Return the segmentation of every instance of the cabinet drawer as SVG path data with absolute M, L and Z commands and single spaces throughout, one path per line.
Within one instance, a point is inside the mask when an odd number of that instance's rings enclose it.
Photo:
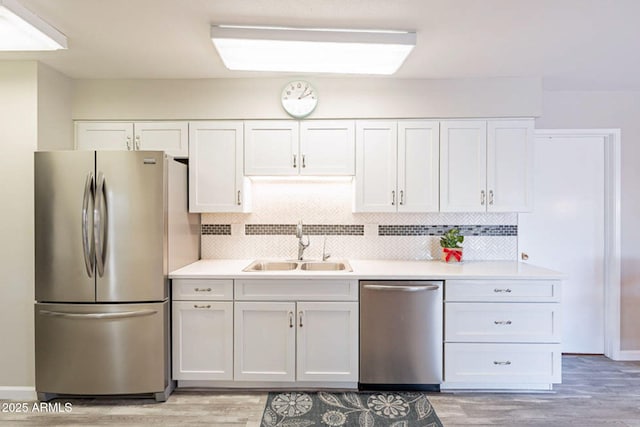
M 510 342 L 533 343 L 559 343 L 561 334 L 560 327 L 560 304 L 556 303 L 445 303 L 445 342 Z
M 358 284 L 357 280 L 324 280 L 320 279 L 304 280 L 251 279 L 249 280 L 235 280 L 235 300 L 251 300 L 258 301 L 262 300 L 293 301 L 357 301 L 358 297 Z
M 233 280 L 194 279 L 172 279 L 172 300 L 176 301 L 183 300 L 233 300 Z
M 534 280 L 447 280 L 445 283 L 445 301 L 472 301 L 495 302 L 508 301 L 519 302 L 556 302 L 560 301 L 560 281 Z
M 482 384 L 522 384 L 561 383 L 561 344 L 481 344 L 447 343 L 445 347 L 445 383 Z

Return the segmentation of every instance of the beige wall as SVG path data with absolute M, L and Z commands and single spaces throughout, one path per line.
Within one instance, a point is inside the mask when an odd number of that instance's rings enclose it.
M 74 148 L 73 133 L 73 126 L 71 118 L 71 108 L 72 94 L 71 90 L 72 80 L 55 70 L 39 62 L 37 75 L 38 81 L 38 150 L 61 150 Z
M 541 80 L 533 78 L 509 78 L 454 80 L 406 80 L 375 78 L 307 78 L 315 86 L 319 95 L 319 105 L 309 118 L 351 118 L 472 117 L 533 117 L 541 114 Z M 273 79 L 148 80 L 79 80 L 74 82 L 73 119 L 129 119 L 215 119 L 288 118 L 280 104 L 280 91 L 292 78 Z
M 33 212 L 33 153 L 37 146 L 37 62 L 0 62 L 0 145 L 4 155 L 0 157 L 0 198 L 2 205 L 0 212 L 0 270 L 2 274 L 0 290 L 0 344 L 0 395 L 16 396 L 22 387 L 34 387 L 34 329 L 33 320 L 34 278 L 33 255 L 34 251 Z
M 536 128 L 577 128 L 621 128 L 621 230 L 622 234 L 621 297 L 621 350 L 640 351 L 640 264 L 640 221 L 639 217 L 640 207 L 640 192 L 637 187 L 640 180 L 640 92 L 577 92 L 545 91 L 543 95 L 543 115 L 536 120 Z

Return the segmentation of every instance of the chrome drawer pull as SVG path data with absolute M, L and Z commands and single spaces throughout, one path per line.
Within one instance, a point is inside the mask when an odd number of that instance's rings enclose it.
M 512 291 L 511 289 L 507 288 L 504 289 L 496 288 L 494 289 L 494 293 L 511 293 Z
M 195 292 L 211 292 L 212 289 L 210 288 L 194 288 Z
M 211 305 L 194 305 L 193 307 L 197 309 L 207 309 L 211 308 Z
M 511 325 L 512 323 L 512 321 L 508 320 L 506 321 L 494 321 L 494 324 L 497 325 Z
M 493 364 L 496 365 L 511 365 L 511 362 L 509 361 L 494 361 Z

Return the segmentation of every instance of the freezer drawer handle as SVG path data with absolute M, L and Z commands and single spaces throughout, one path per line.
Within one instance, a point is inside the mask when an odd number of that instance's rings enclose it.
M 82 234 L 83 252 L 86 270 L 89 278 L 93 277 L 94 271 L 94 255 L 95 247 L 93 244 L 93 239 L 90 239 L 88 227 L 89 213 L 89 199 L 93 196 L 94 190 L 94 176 L 92 172 L 87 175 L 83 197 L 82 210 Z
M 511 293 L 512 291 L 511 289 L 507 288 L 504 289 L 496 288 L 494 289 L 494 293 Z
M 389 285 L 364 285 L 364 289 L 379 290 L 386 290 L 407 292 L 430 291 L 438 290 L 439 286 L 435 285 L 413 286 Z
M 40 314 L 55 317 L 60 317 L 74 319 L 114 319 L 138 317 L 153 315 L 157 313 L 157 310 L 145 309 L 145 310 L 110 313 L 70 313 L 44 310 L 40 310 Z
M 511 365 L 511 361 L 507 361 L 509 360 L 505 361 L 494 361 L 493 364 L 496 365 L 501 365 L 506 366 Z
M 512 321 L 508 320 L 506 321 L 494 321 L 494 324 L 497 325 L 511 325 L 512 323 Z

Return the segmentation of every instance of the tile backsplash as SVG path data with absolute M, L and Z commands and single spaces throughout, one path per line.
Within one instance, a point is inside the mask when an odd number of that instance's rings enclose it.
M 517 213 L 352 213 L 353 185 L 349 180 L 252 180 L 252 212 L 244 214 L 202 214 L 202 258 L 295 258 L 297 253 L 296 224 L 302 219 L 304 234 L 310 236 L 311 245 L 305 252 L 305 258 L 316 259 L 321 257 L 324 244 L 333 258 L 368 259 L 402 259 L 419 260 L 438 259 L 440 255 L 439 237 L 449 228 L 457 226 L 465 237 L 464 246 L 465 260 L 517 260 Z

